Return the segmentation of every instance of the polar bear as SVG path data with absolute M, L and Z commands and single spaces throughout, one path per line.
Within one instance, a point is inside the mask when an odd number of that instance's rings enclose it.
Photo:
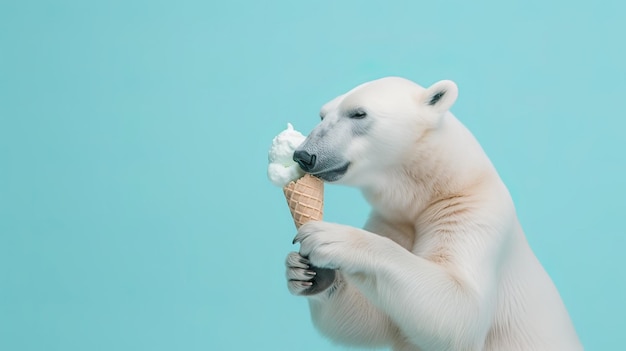
M 286 261 L 288 286 L 291 293 L 308 297 L 312 321 L 320 332 L 339 344 L 372 347 L 389 347 L 397 351 L 483 350 L 488 351 L 564 351 L 583 350 L 557 289 L 529 246 L 519 222 L 509 192 L 481 147 L 470 132 L 449 110 L 457 98 L 458 90 L 453 81 L 440 81 L 427 88 L 400 77 L 388 77 L 360 85 L 324 105 L 320 112 L 321 121 L 294 154 L 294 159 L 304 171 L 320 177 L 325 181 L 359 188 L 373 209 L 364 229 L 320 221 L 307 223 L 299 229 L 293 243 L 300 243 L 300 250 L 289 254 Z

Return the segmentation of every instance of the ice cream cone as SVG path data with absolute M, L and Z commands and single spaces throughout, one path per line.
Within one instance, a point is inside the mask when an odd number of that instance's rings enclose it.
M 318 221 L 323 219 L 323 206 L 324 184 L 322 180 L 309 174 L 306 174 L 302 177 L 289 183 L 283 188 L 286 199 L 294 221 L 296 228 L 309 221 L 314 220 Z

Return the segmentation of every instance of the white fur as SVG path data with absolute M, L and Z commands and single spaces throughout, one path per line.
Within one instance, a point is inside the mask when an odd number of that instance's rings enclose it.
M 336 183 L 359 187 L 372 207 L 372 213 L 364 229 L 324 222 L 309 222 L 301 227 L 295 240 L 301 243 L 300 253 L 291 253 L 287 263 L 291 292 L 301 294 L 310 284 L 302 273 L 309 266 L 295 263 L 298 257 L 307 257 L 312 266 L 337 269 L 336 279 L 328 289 L 308 297 L 313 321 L 321 332 L 338 343 L 365 346 L 386 346 L 398 351 L 482 350 L 487 351 L 561 351 L 582 349 L 567 312 L 555 287 L 527 243 L 508 191 L 475 138 L 449 111 L 459 92 L 452 81 L 443 81 L 425 89 L 410 81 L 392 77 L 366 83 L 335 99 L 322 108 L 324 119 L 318 128 L 327 128 L 326 136 L 320 139 L 311 133 L 309 144 L 343 142 L 342 147 L 334 151 L 332 158 L 350 161 L 348 171 Z M 347 135 L 347 124 L 368 123 L 363 136 Z M 367 110 L 367 118 L 358 121 L 346 117 L 346 111 L 357 107 Z M 445 93 L 434 105 L 428 104 L 439 91 Z

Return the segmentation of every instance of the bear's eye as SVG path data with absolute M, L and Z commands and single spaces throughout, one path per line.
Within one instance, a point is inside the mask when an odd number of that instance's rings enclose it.
M 362 119 L 366 117 L 367 115 L 367 113 L 365 111 L 361 110 L 353 110 L 355 111 L 351 111 L 348 116 L 351 118 L 356 119 Z
M 320 113 L 319 117 L 320 115 L 320 120 L 323 120 L 325 116 L 325 114 Z

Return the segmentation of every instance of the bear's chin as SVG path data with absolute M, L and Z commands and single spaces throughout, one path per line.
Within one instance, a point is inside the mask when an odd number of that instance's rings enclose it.
M 349 161 L 347 163 L 337 168 L 317 173 L 311 173 L 315 176 L 327 182 L 333 182 L 337 181 L 342 178 L 347 171 L 350 165 Z

